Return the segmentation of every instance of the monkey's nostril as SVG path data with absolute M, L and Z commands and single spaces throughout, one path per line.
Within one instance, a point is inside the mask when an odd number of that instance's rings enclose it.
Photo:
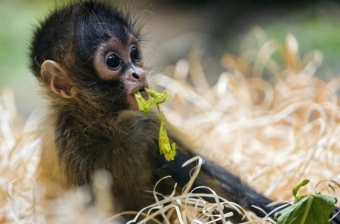
M 132 77 L 136 79 L 140 79 L 140 76 L 138 74 L 134 73 L 132 73 Z

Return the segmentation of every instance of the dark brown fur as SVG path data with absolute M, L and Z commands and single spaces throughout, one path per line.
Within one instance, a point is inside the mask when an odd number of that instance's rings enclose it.
M 145 190 L 152 190 L 155 183 L 159 180 L 160 176 L 156 175 L 155 170 L 158 152 L 158 133 L 159 127 L 158 120 L 154 115 L 146 116 L 138 112 L 128 111 L 123 111 L 116 120 L 100 120 L 85 124 L 80 122 L 75 118 L 62 113 L 59 115 L 58 124 L 56 128 L 56 140 L 60 159 L 65 168 L 67 179 L 67 184 L 71 186 L 80 186 L 90 183 L 95 170 L 106 170 L 112 175 L 113 183 L 112 189 L 115 198 L 119 203 L 123 209 L 136 210 L 140 209 L 144 206 L 149 205 L 154 201 L 151 194 L 145 193 Z

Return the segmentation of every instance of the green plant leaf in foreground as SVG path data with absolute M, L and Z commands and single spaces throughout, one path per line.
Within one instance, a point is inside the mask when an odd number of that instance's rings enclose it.
M 142 97 L 140 92 L 139 91 L 135 91 L 134 93 L 135 99 L 136 99 L 139 111 L 144 112 L 142 113 L 148 114 L 152 105 L 155 104 L 157 105 L 165 102 L 169 97 L 168 93 L 165 91 L 161 92 L 163 93 L 159 93 L 156 91 L 151 89 L 145 88 L 145 90 L 149 93 L 152 98 L 150 100 L 146 100 Z
M 134 92 L 134 94 L 138 107 L 139 111 L 144 112 L 142 113 L 148 114 L 152 105 L 153 103 L 154 105 L 154 101 L 152 100 L 146 101 L 148 100 L 146 100 L 142 97 L 140 92 L 139 91 L 135 91 L 137 92 Z
M 335 204 L 337 201 L 336 197 L 325 195 L 320 194 L 322 193 L 317 193 L 313 195 L 296 196 L 299 189 L 309 183 L 309 180 L 304 180 L 293 189 L 293 195 L 295 198 L 294 204 L 280 211 L 275 213 L 275 219 L 277 220 L 277 224 L 329 224 L 329 218 L 330 214 L 334 209 Z
M 160 112 L 161 120 L 161 124 L 159 134 L 159 146 L 160 154 L 163 154 L 166 160 L 169 161 L 169 160 L 173 160 L 176 154 L 176 150 L 175 152 L 176 147 L 175 143 L 170 144 L 169 140 L 165 127 L 165 117 L 163 113 L 164 112 Z
M 166 130 L 165 125 L 166 119 L 165 121 L 165 116 L 158 106 L 157 107 L 158 111 L 160 115 L 161 123 L 160 121 L 159 142 L 159 146 L 160 154 L 164 155 L 164 156 L 167 161 L 172 160 L 173 160 L 176 154 L 176 150 L 175 152 L 176 147 L 175 143 L 170 144 L 168 136 Z M 169 97 L 168 93 L 164 91 L 161 93 L 159 93 L 154 90 L 145 88 L 145 89 L 149 94 L 153 98 L 149 100 L 145 100 L 141 95 L 139 91 L 135 91 L 134 94 L 135 98 L 137 102 L 138 108 L 142 113 L 148 114 L 152 105 L 155 104 L 157 105 L 163 103 Z
M 161 92 L 163 93 L 158 93 L 157 91 L 150 89 L 146 89 L 151 96 L 152 97 L 153 97 L 155 105 L 156 104 L 160 104 L 165 102 L 169 97 L 168 93 L 165 91 Z

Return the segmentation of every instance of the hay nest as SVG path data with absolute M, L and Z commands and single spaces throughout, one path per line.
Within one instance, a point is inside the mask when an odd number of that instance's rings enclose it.
M 165 89 L 172 95 L 172 99 L 163 109 L 169 121 L 186 133 L 195 143 L 197 151 L 237 174 L 248 184 L 274 200 L 291 200 L 291 188 L 304 179 L 312 180 L 304 192 L 313 193 L 317 184 L 324 180 L 340 181 L 337 169 L 340 164 L 340 124 L 339 98 L 337 92 L 340 85 L 339 77 L 326 82 L 315 76 L 322 61 L 322 54 L 318 51 L 313 51 L 300 58 L 297 41 L 292 35 L 288 35 L 283 45 L 273 40 L 267 40 L 261 29 L 255 28 L 248 37 L 241 55 L 237 57 L 227 54 L 222 57 L 221 61 L 226 70 L 221 74 L 217 83 L 212 87 L 208 85 L 207 78 L 202 65 L 200 49 L 193 49 L 187 60 L 180 60 L 176 65 L 167 67 L 167 75 L 159 74 L 154 77 L 155 85 Z M 25 128 L 22 121 L 17 117 L 11 90 L 4 90 L 1 95 L 0 102 L 0 223 L 111 223 L 119 220 L 120 214 L 113 216 L 109 214 L 105 200 L 99 202 L 96 208 L 85 206 L 89 199 L 82 189 L 66 193 L 64 197 L 57 200 L 44 199 L 44 189 L 39 187 L 35 180 L 35 169 L 39 156 L 39 137 L 35 136 L 33 128 Z M 150 206 L 155 209 L 146 214 L 138 214 L 151 220 L 155 214 L 161 214 L 173 223 L 189 223 L 193 218 L 205 223 L 212 220 L 210 208 L 220 208 L 215 204 L 208 204 L 186 190 L 180 195 L 171 195 Z M 269 218 L 260 220 L 249 213 L 245 212 L 252 223 L 265 223 Z M 105 183 L 103 176 L 98 176 L 98 181 L 104 189 L 110 183 Z M 233 206 L 238 205 L 225 201 Z M 173 202 L 165 206 L 165 202 Z

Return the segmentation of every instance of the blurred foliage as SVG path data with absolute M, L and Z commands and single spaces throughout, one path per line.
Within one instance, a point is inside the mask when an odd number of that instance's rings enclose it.
M 33 75 L 29 74 L 28 65 L 28 46 L 34 28 L 37 23 L 37 18 L 42 17 L 53 2 L 54 1 L 43 1 L 7 0 L 0 0 L 0 80 L 0 90 L 6 87 L 10 87 L 14 90 L 16 97 L 19 111 L 24 111 L 23 114 L 27 115 L 35 107 L 39 100 L 38 97 L 32 97 L 36 92 L 36 84 Z
M 340 72 L 340 64 L 338 63 L 340 52 L 340 31 L 339 27 L 340 21 L 339 12 L 339 8 L 332 8 L 334 9 L 326 8 L 321 9 L 317 7 L 310 7 L 303 10 L 291 14 L 279 20 L 273 22 L 265 28 L 266 35 L 271 39 L 278 39 L 282 44 L 287 33 L 291 33 L 294 34 L 298 41 L 301 53 L 304 54 L 312 50 L 317 49 L 321 51 L 324 55 L 322 69 L 330 68 L 336 73 Z M 324 76 L 325 74 L 320 75 Z
M 51 7 L 60 2 L 56 0 L 0 0 L 0 90 L 7 86 L 12 87 L 15 92 L 19 111 L 23 111 L 27 115 L 35 106 L 40 99 L 34 96 L 36 93 L 36 84 L 33 75 L 29 74 L 28 65 L 28 47 L 32 34 L 33 30 L 39 19 L 43 18 Z M 340 20 L 338 7 L 324 7 L 324 5 L 307 6 L 297 10 L 283 17 L 270 19 L 263 18 L 263 10 L 257 13 L 258 17 L 253 21 L 244 21 L 245 27 L 249 24 L 256 23 L 264 28 L 268 38 L 274 38 L 283 41 L 287 33 L 292 33 L 297 37 L 302 54 L 313 49 L 320 49 L 324 54 L 324 63 L 325 67 L 329 66 L 337 71 L 340 71 L 340 66 L 337 62 L 340 51 L 340 30 L 338 27 Z M 219 41 L 213 40 L 215 47 L 211 48 L 214 52 L 209 53 L 220 55 L 224 51 L 240 45 L 234 41 L 228 39 L 224 41 L 223 47 L 219 47 Z M 150 0 L 158 3 L 163 2 L 171 3 L 171 1 L 155 0 Z M 225 22 L 226 30 L 230 21 L 221 21 L 221 24 Z M 235 33 L 234 38 L 240 34 Z M 249 30 L 242 30 L 245 33 Z
M 1 14 L 0 27 L 1 31 L 0 38 L 0 77 L 12 79 L 14 75 L 7 75 L 10 74 L 15 74 L 26 71 L 27 63 L 28 44 L 35 24 L 38 22 L 37 17 L 42 16 L 44 11 L 45 13 L 49 5 L 51 5 L 52 1 L 32 1 L 17 0 L 13 1 L 0 1 L 0 16 Z

